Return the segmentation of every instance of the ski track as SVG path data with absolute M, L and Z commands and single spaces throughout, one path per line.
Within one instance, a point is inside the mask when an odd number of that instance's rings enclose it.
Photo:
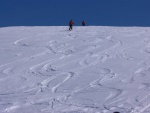
M 0 45 L 0 58 L 5 61 L 0 66 L 0 113 L 31 113 L 29 112 L 38 113 L 43 113 L 47 112 L 56 113 L 111 113 L 115 111 L 119 111 L 122 113 L 145 113 L 150 112 L 150 96 L 149 92 L 150 88 L 149 76 L 150 72 L 150 63 L 149 59 L 150 53 L 150 28 L 140 28 L 132 27 L 134 28 L 104 27 L 90 27 L 92 28 L 84 27 L 86 28 L 79 27 L 75 27 L 73 31 L 65 31 L 66 27 L 13 27 L 7 29 L 8 34 L 4 34 L 2 29 L 0 29 L 0 36 L 6 36 L 2 40 L 6 40 L 7 48 L 12 48 L 8 54 L 11 56 L 8 60 L 3 57 L 2 54 L 7 54 L 2 50 L 4 44 Z M 9 36 L 14 38 L 9 41 Z

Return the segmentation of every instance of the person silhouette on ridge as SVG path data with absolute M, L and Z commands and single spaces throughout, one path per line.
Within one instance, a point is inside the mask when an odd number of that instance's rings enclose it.
M 70 20 L 69 25 L 69 29 L 71 32 L 74 22 L 71 20 Z
M 82 26 L 85 26 L 85 21 L 82 21 Z

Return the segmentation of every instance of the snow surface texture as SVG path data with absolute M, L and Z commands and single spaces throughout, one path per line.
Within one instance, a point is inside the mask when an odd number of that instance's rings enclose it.
M 116 111 L 123 113 L 150 113 L 150 28 L 138 27 L 101 27 L 97 26 L 83 27 L 74 27 L 72 31 L 68 31 L 68 26 L 62 27 L 12 27 L 0 28 L 0 113 L 78 113 L 112 113 Z

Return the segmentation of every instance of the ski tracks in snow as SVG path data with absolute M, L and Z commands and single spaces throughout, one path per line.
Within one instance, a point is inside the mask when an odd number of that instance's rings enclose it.
M 24 28 L 20 29 L 19 27 L 14 29 L 17 33 L 11 33 L 13 37 L 16 37 L 16 41 L 8 42 L 8 48 L 12 46 L 14 52 L 9 53 L 12 57 L 8 60 L 2 57 L 6 62 L 0 65 L 0 74 L 1 72 L 0 83 L 1 87 L 0 92 L 0 112 L 13 112 L 18 113 L 21 111 L 22 113 L 31 112 L 33 107 L 36 113 L 46 112 L 61 113 L 68 113 L 72 112 L 79 113 L 111 113 L 114 111 L 119 111 L 123 113 L 131 112 L 132 113 L 143 113 L 150 110 L 149 93 L 146 93 L 150 90 L 149 73 L 149 66 L 150 40 L 150 34 L 148 34 L 147 30 L 140 31 L 140 28 L 123 28 L 99 27 L 99 29 L 94 27 L 86 28 L 79 27 L 70 32 L 71 31 L 64 31 L 65 27 L 48 27 Z M 25 32 L 21 32 L 22 34 L 18 35 L 17 29 L 27 32 L 26 37 L 23 36 Z M 139 96 L 144 91 L 144 96 Z M 142 40 L 141 37 L 145 37 Z M 4 51 L 0 51 L 0 52 L 4 53 Z

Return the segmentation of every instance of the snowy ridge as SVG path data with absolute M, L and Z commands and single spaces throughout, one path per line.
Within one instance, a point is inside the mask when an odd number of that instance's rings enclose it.
M 67 26 L 54 27 L 12 27 L 0 28 L 0 103 L 0 113 L 111 113 L 118 111 L 121 113 L 150 113 L 150 28 L 138 27 L 102 27 L 98 26 L 80 27 L 75 26 L 72 31 L 69 31 Z

